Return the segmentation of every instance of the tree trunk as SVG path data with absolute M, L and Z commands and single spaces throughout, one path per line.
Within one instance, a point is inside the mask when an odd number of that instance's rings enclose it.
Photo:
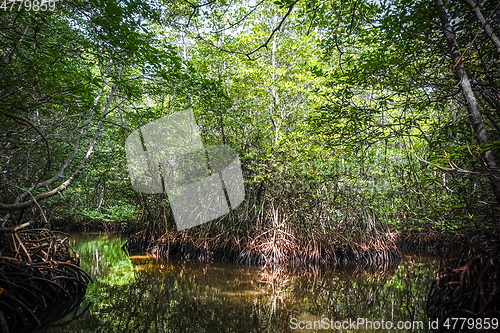
M 441 23 L 441 27 L 446 39 L 449 49 L 450 56 L 455 66 L 453 70 L 455 75 L 459 81 L 462 92 L 467 104 L 467 108 L 477 143 L 481 145 L 488 142 L 487 135 L 474 93 L 471 86 L 465 66 L 461 60 L 461 56 L 456 39 L 455 33 L 444 8 L 443 0 L 434 0 L 439 12 Z M 490 181 L 493 193 L 498 203 L 500 203 L 500 174 L 494 157 L 490 149 L 482 153 L 482 156 L 490 172 Z
M 493 31 L 482 14 L 477 4 L 472 0 L 463 0 L 470 8 L 471 10 L 479 21 L 485 32 L 495 46 L 498 53 L 500 54 L 500 42 L 499 38 L 495 35 Z
M 277 69 L 276 61 L 277 51 L 278 53 L 277 44 L 277 35 L 275 34 L 272 39 L 271 60 L 272 71 L 271 76 L 271 95 L 270 112 L 270 116 L 272 123 L 274 127 L 274 143 L 277 144 L 279 140 L 279 133 L 281 125 L 278 119 L 274 120 L 274 116 L 277 112 L 279 102 L 279 98 L 276 87 L 276 67 Z M 274 25 L 278 24 L 277 23 L 277 17 L 274 15 L 273 20 Z
M 51 197 L 63 191 L 70 186 L 75 179 L 79 177 L 96 145 L 106 117 L 111 110 L 111 103 L 114 97 L 117 87 L 116 82 L 112 87 L 104 110 L 88 149 L 78 168 L 76 170 L 69 178 L 57 187 L 50 191 L 44 192 L 32 197 L 30 200 L 20 202 L 16 200 L 14 204 L 4 204 L 0 203 L 0 209 L 11 210 L 17 210 L 24 209 L 32 205 L 37 203 L 37 201 Z M 118 67 L 118 78 L 120 78 L 123 66 Z

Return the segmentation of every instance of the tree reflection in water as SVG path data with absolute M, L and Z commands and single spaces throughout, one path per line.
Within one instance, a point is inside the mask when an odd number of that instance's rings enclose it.
M 79 236 L 73 243 L 76 251 L 80 253 L 83 268 L 92 275 L 95 282 L 87 290 L 87 300 L 82 305 L 82 309 L 91 302 L 89 309 L 78 318 L 62 326 L 51 328 L 50 332 L 290 332 L 290 319 L 294 317 L 300 320 L 320 320 L 325 317 L 335 320 L 355 319 L 359 317 L 376 320 L 407 321 L 422 320 L 426 328 L 425 301 L 428 290 L 435 276 L 436 266 L 432 259 L 405 257 L 399 266 L 387 271 L 372 271 L 330 267 L 249 267 L 215 262 L 210 264 L 184 261 L 160 261 L 148 256 L 128 256 L 121 250 L 124 240 L 119 237 L 106 234 L 91 235 Z

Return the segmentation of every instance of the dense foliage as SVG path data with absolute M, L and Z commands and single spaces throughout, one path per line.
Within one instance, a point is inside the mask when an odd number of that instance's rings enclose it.
M 0 9 L 0 179 L 2 226 L 19 224 L 24 219 L 34 219 L 48 225 L 57 220 L 131 223 L 163 233 L 176 230 L 166 195 L 143 195 L 131 189 L 124 150 L 124 139 L 137 127 L 176 111 L 192 107 L 205 144 L 229 144 L 239 152 L 243 167 L 247 197 L 244 204 L 228 216 L 189 231 L 211 236 L 223 233 L 252 239 L 264 234 L 263 246 L 281 240 L 281 247 L 308 245 L 312 234 L 320 242 L 352 247 L 363 246 L 384 248 L 377 239 L 388 242 L 387 230 L 425 230 L 439 235 L 488 228 L 498 215 L 499 175 L 495 162 L 499 160 L 500 112 L 500 47 L 497 43 L 500 26 L 500 11 L 495 1 L 460 1 L 422 0 L 354 1 L 284 0 L 272 2 L 217 1 L 204 3 L 181 1 L 74 1 L 57 2 L 54 11 L 30 11 L 20 8 Z M 470 95 L 477 103 L 473 111 Z

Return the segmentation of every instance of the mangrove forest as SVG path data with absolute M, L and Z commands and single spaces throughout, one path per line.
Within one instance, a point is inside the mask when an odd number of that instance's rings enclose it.
M 65 332 L 500 332 L 500 2 L 491 0 L 0 0 L 0 333 Z

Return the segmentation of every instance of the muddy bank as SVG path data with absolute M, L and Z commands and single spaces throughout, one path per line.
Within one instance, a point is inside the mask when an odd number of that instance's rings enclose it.
M 125 234 L 130 234 L 139 230 L 135 223 L 131 222 L 108 222 L 100 220 L 91 219 L 83 221 L 77 221 L 65 219 L 52 220 L 50 227 L 53 230 L 71 233 L 74 232 L 119 232 Z
M 372 266 L 383 267 L 396 264 L 400 261 L 402 253 L 428 253 L 446 256 L 459 254 L 465 247 L 454 238 L 438 236 L 429 233 L 422 235 L 416 232 L 407 231 L 401 232 L 392 232 L 373 238 L 373 242 L 359 245 L 355 244 L 342 244 L 338 242 L 329 242 L 319 237 L 315 240 L 309 237 L 289 237 L 285 239 L 281 237 L 263 239 L 258 236 L 250 237 L 241 237 L 229 234 L 209 237 L 205 234 L 167 233 L 159 237 L 151 234 L 147 230 L 137 233 L 129 232 L 127 246 L 131 252 L 148 252 L 158 257 L 169 258 L 180 260 L 184 259 L 201 261 L 205 262 L 215 260 L 215 261 L 262 265 L 269 264 L 295 264 L 300 265 L 328 263 L 345 266 L 368 267 Z

